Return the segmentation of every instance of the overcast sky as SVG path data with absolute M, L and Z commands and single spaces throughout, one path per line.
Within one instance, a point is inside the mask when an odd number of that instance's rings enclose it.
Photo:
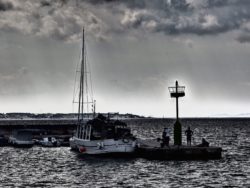
M 33 112 L 37 113 L 58 112 L 66 113 L 75 111 L 72 104 L 76 66 L 80 59 L 82 27 L 85 27 L 86 35 L 87 58 L 91 68 L 94 97 L 97 101 L 97 112 L 108 112 L 133 113 L 146 116 L 169 117 L 175 117 L 175 100 L 170 98 L 168 87 L 173 86 L 176 79 L 180 85 L 186 86 L 186 96 L 180 100 L 180 115 L 187 117 L 236 116 L 250 116 L 250 0 L 244 0 L 101 0 L 0 0 L 0 112 Z

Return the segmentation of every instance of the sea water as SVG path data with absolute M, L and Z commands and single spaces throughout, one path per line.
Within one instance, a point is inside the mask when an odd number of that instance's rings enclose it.
M 68 147 L 50 148 L 44 148 L 37 146 L 27 149 L 8 147 L 0 147 L 0 187 L 157 187 L 227 187 L 250 187 L 250 119 L 182 119 L 183 133 L 187 127 L 190 126 L 194 133 L 193 144 L 199 144 L 204 137 L 212 145 L 223 147 L 223 154 L 222 159 L 205 161 L 204 160 L 188 161 L 168 161 L 150 160 L 139 158 L 111 158 L 89 157 L 80 156 L 76 153 L 72 152 Z M 161 133 L 164 127 L 172 128 L 174 120 L 168 119 L 146 119 L 142 120 L 132 120 L 127 122 L 137 137 L 154 139 L 161 136 Z M 183 144 L 186 144 L 185 139 L 185 135 L 183 134 Z M 169 142 L 173 144 L 173 136 Z

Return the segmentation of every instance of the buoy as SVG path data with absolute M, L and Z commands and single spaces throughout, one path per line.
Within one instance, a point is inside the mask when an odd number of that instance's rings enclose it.
M 82 153 L 86 152 L 86 148 L 82 146 L 79 147 L 79 152 Z

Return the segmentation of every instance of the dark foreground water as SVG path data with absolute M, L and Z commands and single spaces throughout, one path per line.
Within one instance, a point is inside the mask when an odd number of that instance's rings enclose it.
M 28 149 L 23 149 L 8 147 L 4 147 L 0 148 L 0 187 L 158 187 L 230 187 L 250 187 L 250 119 L 191 119 L 182 121 L 184 131 L 188 124 L 194 130 L 195 136 L 194 143 L 198 144 L 203 136 L 213 145 L 217 145 L 223 147 L 223 157 L 221 160 L 201 161 L 166 161 L 148 160 L 139 158 L 135 159 L 124 159 L 85 157 L 81 157 L 66 147 L 58 148 L 47 148 L 35 147 Z M 137 136 L 143 138 L 151 138 L 160 137 L 162 129 L 165 125 L 171 127 L 173 120 L 144 120 L 142 121 L 131 121 L 129 124 Z

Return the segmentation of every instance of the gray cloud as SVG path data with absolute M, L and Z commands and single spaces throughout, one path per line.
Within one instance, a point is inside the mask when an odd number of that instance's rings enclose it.
M 247 10 L 246 7 L 250 5 L 250 4 L 245 2 L 227 1 L 199 1 L 199 6 L 197 6 L 197 2 L 193 1 L 173 1 L 169 1 L 165 6 L 160 6 L 163 8 L 155 9 L 150 8 L 138 9 L 128 9 L 124 11 L 124 15 L 121 23 L 124 27 L 131 28 L 140 28 L 143 30 L 147 30 L 151 31 L 153 26 L 153 31 L 158 32 L 162 32 L 168 35 L 190 34 L 203 35 L 210 35 L 222 33 L 234 30 L 238 30 L 245 21 L 249 19 L 250 14 Z
M 235 39 L 241 43 L 249 43 L 250 41 L 250 33 L 242 33 Z
M 0 4 L 0 10 L 6 10 L 0 14 L 0 28 L 4 31 L 16 31 L 20 32 L 24 34 L 32 34 L 36 36 L 45 37 L 50 37 L 59 40 L 70 41 L 74 41 L 79 38 L 81 34 L 82 26 L 87 25 L 86 30 L 92 35 L 96 38 L 102 39 L 105 38 L 103 33 L 105 30 L 105 25 L 102 20 L 95 16 L 92 12 L 88 10 L 88 7 L 76 7 L 76 4 L 72 3 L 68 3 L 65 1 L 41 1 L 37 0 L 35 1 L 25 0 L 21 2 L 14 0 L 9 1 L 5 0 L 5 4 Z
M 13 4 L 10 2 L 1 0 L 0 3 L 0 11 L 5 11 L 14 9 L 13 8 Z
M 51 6 L 51 2 L 49 1 L 44 0 L 42 1 L 41 2 L 41 6 L 43 7 L 47 6 Z
M 43 0 L 39 0 L 33 1 L 29 0 L 25 0 L 21 2 L 16 0 L 0 0 L 0 29 L 7 31 L 18 31 L 27 34 L 31 34 L 42 37 L 52 37 L 58 40 L 71 41 L 79 40 L 82 26 L 86 26 L 86 31 L 96 39 L 107 40 L 118 34 L 126 34 L 135 35 L 142 32 L 147 33 L 157 32 L 169 35 L 180 35 L 184 34 L 203 35 L 213 35 L 233 31 L 244 31 L 244 35 L 248 35 L 249 31 L 245 29 L 245 25 L 250 21 L 250 12 L 248 11 L 250 7 L 250 1 L 244 0 L 159 0 L 155 1 L 145 0 L 129 0 L 125 1 L 119 0 L 57 0 L 53 1 Z M 234 37 L 240 42 L 249 42 L 241 35 Z

